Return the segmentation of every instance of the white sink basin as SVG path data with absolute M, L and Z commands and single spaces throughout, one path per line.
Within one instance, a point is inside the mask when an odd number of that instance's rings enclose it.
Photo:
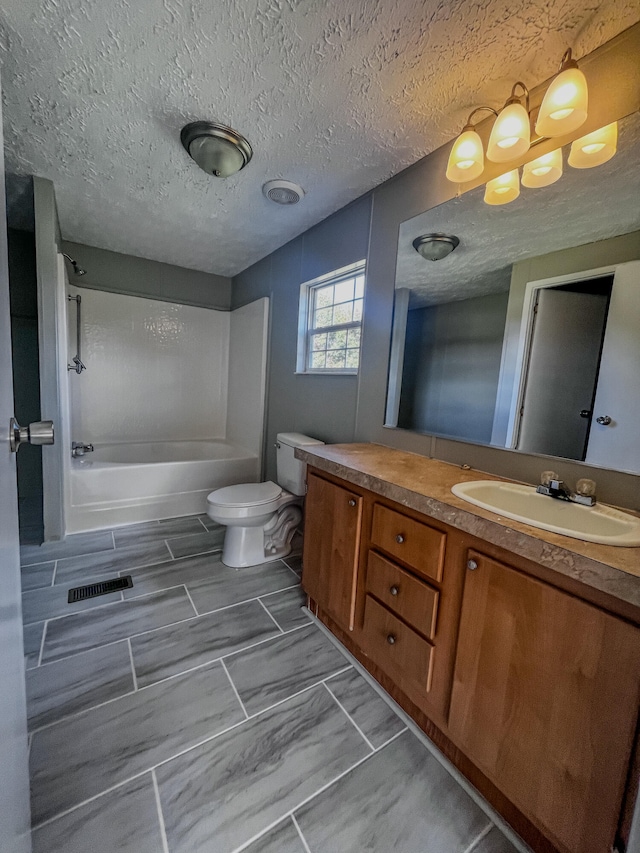
M 535 527 L 585 541 L 603 544 L 628 547 L 640 546 L 640 518 L 601 504 L 589 507 L 556 499 L 537 493 L 534 487 L 495 481 L 473 481 L 454 485 L 451 491 L 464 500 L 505 517 L 520 521 Z

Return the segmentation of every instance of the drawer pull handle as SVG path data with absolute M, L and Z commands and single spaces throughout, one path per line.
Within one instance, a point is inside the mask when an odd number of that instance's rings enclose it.
M 467 563 L 467 568 L 470 570 L 475 570 L 478 568 L 478 564 L 476 560 L 470 559 Z
M 397 596 L 399 592 L 399 587 L 396 585 L 394 585 L 390 587 L 390 592 L 392 596 Z
M 393 645 L 396 643 L 396 636 L 392 634 L 387 635 L 387 640 L 388 644 Z
M 405 538 L 403 534 L 398 534 L 397 536 L 396 534 L 395 540 L 398 544 L 402 544 L 405 540 Z
M 356 505 L 356 501 L 355 499 L 351 499 L 348 501 L 348 505 L 351 507 L 355 507 Z

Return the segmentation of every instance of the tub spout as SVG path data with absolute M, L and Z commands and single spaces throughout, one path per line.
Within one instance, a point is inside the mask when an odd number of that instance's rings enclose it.
M 93 452 L 94 448 L 93 444 L 85 444 L 81 442 L 72 442 L 72 457 L 76 458 L 81 457 L 85 455 L 85 453 Z

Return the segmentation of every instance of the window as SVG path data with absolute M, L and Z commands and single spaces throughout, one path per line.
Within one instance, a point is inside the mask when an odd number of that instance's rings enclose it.
M 365 260 L 359 262 L 303 284 L 301 288 L 300 303 L 297 372 L 306 373 L 332 373 L 355 374 L 359 367 L 363 302 L 365 279 Z

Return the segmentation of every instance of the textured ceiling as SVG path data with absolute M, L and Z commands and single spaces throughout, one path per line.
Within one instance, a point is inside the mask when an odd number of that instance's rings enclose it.
M 638 20 L 637 0 L 354 0 L 92 0 L 4 0 L 0 40 L 5 106 L 5 147 L 8 172 L 44 176 L 54 182 L 65 239 L 224 275 L 233 275 L 453 137 L 469 110 L 480 103 L 502 104 L 514 78 L 534 85 L 552 74 L 567 44 L 580 57 Z M 190 160 L 178 142 L 181 125 L 204 118 L 233 126 L 249 139 L 256 153 L 246 169 L 225 181 L 209 177 Z M 260 195 L 263 182 L 279 176 L 301 183 L 308 195 L 292 209 L 274 206 Z
M 569 168 L 566 164 L 568 149 L 564 150 L 564 173 L 560 180 L 548 187 L 536 189 L 522 188 L 518 199 L 504 206 L 490 206 L 483 203 L 484 187 L 478 188 L 402 223 L 400 229 L 395 287 L 406 287 L 412 291 L 410 305 L 414 307 L 471 298 L 509 289 L 512 263 L 551 252 L 608 238 L 640 229 L 640 171 L 637 166 L 640 147 L 640 114 L 635 113 L 619 123 L 619 149 L 613 159 L 598 167 L 586 170 Z M 452 234 L 460 238 L 460 245 L 445 259 L 435 262 L 425 260 L 411 247 L 414 237 L 433 233 Z

